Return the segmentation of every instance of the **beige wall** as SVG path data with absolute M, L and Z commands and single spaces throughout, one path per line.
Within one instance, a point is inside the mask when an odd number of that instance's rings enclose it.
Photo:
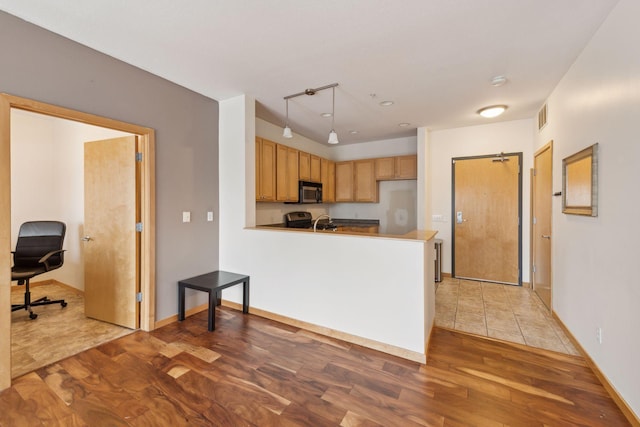
M 553 308 L 610 381 L 635 412 L 640 417 L 640 371 L 637 367 L 640 353 L 640 282 L 637 271 L 640 235 L 640 228 L 636 221 L 640 216 L 640 203 L 637 186 L 640 181 L 638 129 L 640 114 L 640 56 L 638 52 L 640 4 L 637 0 L 621 0 L 548 99 L 548 125 L 536 136 L 535 144 L 538 148 L 553 139 L 553 191 L 562 190 L 561 160 L 595 143 L 599 143 L 598 163 L 598 216 L 594 218 L 562 214 L 561 197 L 553 198 L 552 248 L 553 258 Z M 596 328 L 602 328 L 602 344 L 596 340 Z

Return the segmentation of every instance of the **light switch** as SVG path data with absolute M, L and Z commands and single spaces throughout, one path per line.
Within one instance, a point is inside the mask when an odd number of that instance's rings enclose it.
M 208 211 L 207 214 L 207 220 L 208 222 L 212 222 L 214 218 L 213 213 L 213 211 Z
M 184 211 L 182 214 L 182 219 L 183 223 L 189 223 L 191 218 L 190 218 L 191 216 L 189 211 Z

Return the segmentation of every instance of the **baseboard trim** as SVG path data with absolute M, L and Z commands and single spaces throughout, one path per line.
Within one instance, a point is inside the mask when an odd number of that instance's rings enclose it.
M 254 315 L 279 322 L 284 324 L 302 329 L 328 337 L 341 340 L 349 343 L 358 345 L 422 364 L 426 364 L 426 348 L 424 354 L 405 349 L 343 332 L 277 314 L 254 307 L 250 307 L 249 312 Z M 178 319 L 177 314 L 155 322 L 157 328 L 176 322 Z M 208 309 L 208 304 L 204 304 L 185 311 L 185 318 L 192 315 Z M 222 299 L 221 305 L 240 311 L 242 310 L 242 304 Z
M 178 315 L 176 314 L 155 322 L 155 329 L 159 328 L 178 321 Z M 207 303 L 185 310 L 185 318 L 207 310 L 208 310 L 208 303 Z
M 602 372 L 598 366 L 569 330 L 559 317 L 555 311 L 551 311 L 553 316 L 563 330 L 574 346 L 581 354 L 584 358 L 587 364 L 591 369 L 607 391 L 613 400 L 625 416 L 631 425 L 635 427 L 640 427 L 640 419 L 629 406 L 608 379 Z

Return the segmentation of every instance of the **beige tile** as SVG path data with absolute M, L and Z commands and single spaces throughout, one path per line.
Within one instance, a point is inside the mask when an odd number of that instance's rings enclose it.
M 485 336 L 487 336 L 487 330 L 485 324 L 479 324 L 475 323 L 467 324 L 456 321 L 455 325 L 455 329 L 458 330 L 475 334 Z
M 499 311 L 495 312 L 487 313 L 486 318 L 486 324 L 489 329 L 498 329 L 507 332 L 511 332 L 520 334 L 520 329 L 514 315 L 510 312 Z
M 475 313 L 458 311 L 456 314 L 455 319 L 456 324 L 460 323 L 469 325 L 474 324 L 481 325 L 484 327 L 486 327 L 485 317 L 483 315 L 479 315 Z
M 525 334 L 524 337 L 526 345 L 545 349 L 559 352 L 566 353 L 566 349 L 562 342 L 556 337 L 555 339 L 547 339 L 536 336 L 529 336 Z
M 488 336 L 494 338 L 517 343 L 522 344 L 526 344 L 523 336 L 519 333 L 514 333 L 501 330 L 488 328 Z

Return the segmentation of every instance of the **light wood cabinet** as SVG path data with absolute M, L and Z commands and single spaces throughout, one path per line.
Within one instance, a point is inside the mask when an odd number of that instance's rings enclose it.
M 276 201 L 276 143 L 262 138 L 256 138 L 256 201 Z
M 331 203 L 335 202 L 335 179 L 336 175 L 335 168 L 335 162 L 322 158 L 320 167 L 321 173 L 321 180 L 320 180 L 323 185 L 323 203 Z
M 298 150 L 283 145 L 277 144 L 276 149 L 276 200 L 284 202 L 293 202 L 298 200 Z
M 395 157 L 387 157 L 385 158 L 379 158 L 375 159 L 376 169 L 376 180 L 390 180 L 395 179 Z
M 376 180 L 392 180 L 413 179 L 417 178 L 417 155 L 410 155 L 408 156 L 403 156 L 380 158 L 375 159 L 376 167 Z
M 321 182 L 321 158 L 318 156 L 314 155 L 310 155 L 310 181 L 315 182 Z
M 411 155 L 407 156 L 401 156 L 395 157 L 395 179 L 417 179 L 417 155 Z
M 299 151 L 299 180 L 310 181 L 311 179 L 311 165 L 310 161 L 311 159 L 311 155 L 305 152 Z
M 335 162 L 335 202 L 352 202 L 354 199 L 354 161 L 347 161 L 345 162 Z
M 367 226 L 342 226 L 338 226 L 337 232 L 338 231 L 342 232 L 355 233 L 379 234 L 379 226 L 375 225 Z
M 359 202 L 378 202 L 378 186 L 375 175 L 375 159 L 367 159 L 365 160 L 359 160 L 354 162 L 354 201 Z

